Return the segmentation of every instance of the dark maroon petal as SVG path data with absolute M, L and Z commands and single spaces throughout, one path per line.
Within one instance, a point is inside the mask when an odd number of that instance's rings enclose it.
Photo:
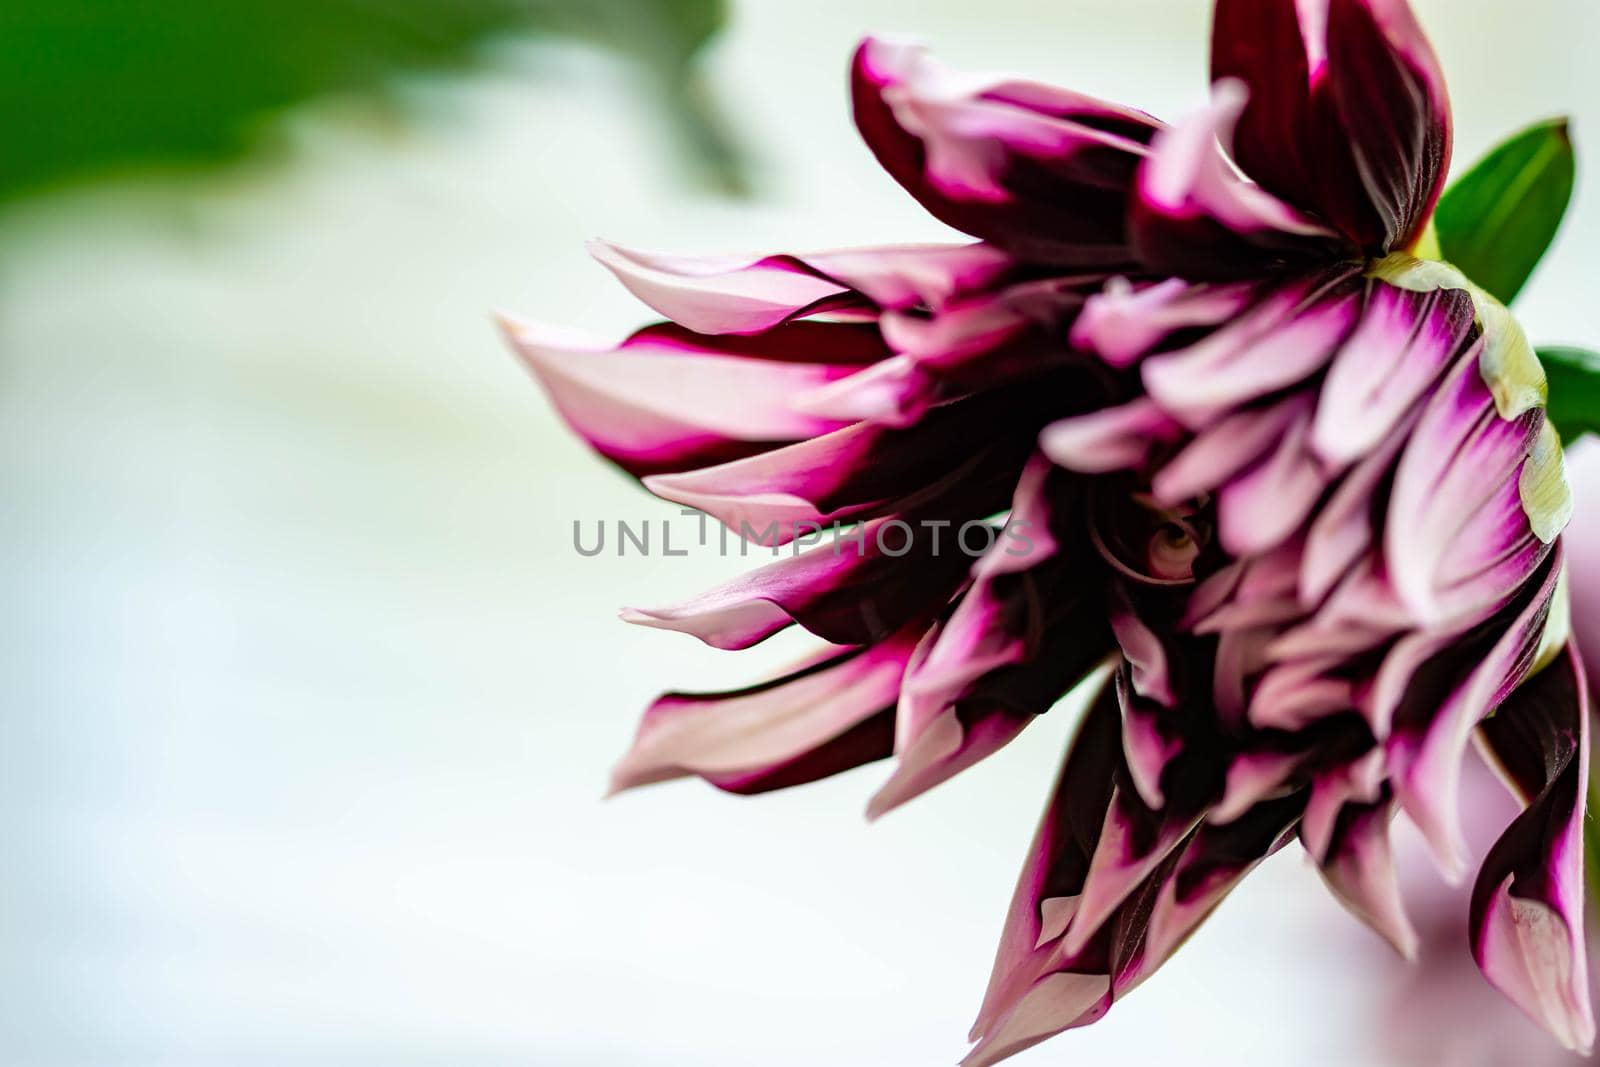
M 821 652 L 785 676 L 745 689 L 714 693 L 670 693 L 658 698 L 644 714 L 632 747 L 612 772 L 612 792 L 695 774 L 719 787 L 734 792 L 760 792 L 810 781 L 891 755 L 893 739 L 893 710 L 904 670 L 919 635 L 913 628 L 871 648 Z
M 1551 665 L 1522 685 L 1479 730 L 1482 738 L 1509 783 L 1527 806 L 1487 855 L 1473 888 L 1470 917 L 1473 954 L 1489 981 L 1567 1047 L 1587 1054 L 1595 1038 L 1585 947 L 1583 825 L 1588 773 L 1588 697 L 1579 658 L 1569 646 Z
M 1250 93 L 1234 142 L 1234 154 L 1245 171 L 1270 191 L 1326 220 L 1363 250 L 1382 252 L 1408 247 L 1429 218 L 1448 168 L 1451 139 L 1449 104 L 1439 64 L 1404 0 L 1217 0 L 1212 42 L 1212 78 L 1238 78 Z
M 1395 250 L 1411 246 L 1429 220 L 1448 173 L 1453 138 L 1450 107 L 1442 71 L 1430 45 L 1405 0 L 1332 0 L 1328 18 L 1328 77 L 1339 117 L 1353 147 L 1359 177 L 1387 232 L 1384 247 Z
M 1157 123 L 1141 113 L 1040 84 L 1003 80 L 978 83 L 941 67 L 916 46 L 869 38 L 857 50 L 851 74 L 856 125 L 882 166 L 938 219 L 1026 260 L 1075 267 L 1108 267 L 1132 263 L 1124 227 L 1129 183 Z

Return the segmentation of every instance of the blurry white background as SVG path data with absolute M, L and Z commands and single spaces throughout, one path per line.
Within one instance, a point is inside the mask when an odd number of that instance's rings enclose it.
M 672 516 L 575 444 L 496 336 L 492 308 L 619 333 L 645 317 L 581 250 L 588 236 L 681 251 L 804 249 L 944 236 L 876 167 L 849 125 L 843 68 L 863 32 L 912 31 L 955 65 L 1012 69 L 1176 117 L 1203 100 L 1209 10 L 1204 0 L 748 0 L 709 56 L 709 85 L 755 159 L 758 197 L 732 203 L 686 187 L 663 146 L 656 113 L 631 96 L 614 61 L 574 47 L 542 50 L 537 76 L 513 52 L 493 74 L 424 89 L 436 118 L 404 133 L 350 133 L 337 109 L 308 109 L 296 119 L 299 159 L 285 171 L 194 184 L 65 194 L 14 213 L 0 232 L 0 567 L 7 607 L 0 656 L 7 693 L 0 735 L 0 1060 L 7 1064 L 939 1064 L 959 1059 L 1019 862 L 1072 721 L 1051 715 L 1002 754 L 870 828 L 860 812 L 884 768 L 870 768 L 792 793 L 745 801 L 688 781 L 601 802 L 607 769 L 629 740 L 638 710 L 661 688 L 738 685 L 788 656 L 793 646 L 733 656 L 615 621 L 616 607 L 673 600 L 735 573 L 740 560 L 576 556 L 571 521 Z M 1394 979 L 1291 849 L 1253 876 L 1168 968 L 1094 1027 L 1047 1043 L 1018 1063 L 1344 1064 L 1377 1062 L 1369 1025 Z M 1600 9 L 1586 0 L 1419 0 L 1454 90 L 1460 165 L 1529 120 L 1571 111 L 1585 173 L 1569 223 L 1519 308 L 1535 340 L 1600 343 L 1600 65 Z

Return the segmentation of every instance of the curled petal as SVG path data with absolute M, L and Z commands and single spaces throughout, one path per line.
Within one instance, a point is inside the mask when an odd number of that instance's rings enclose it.
M 902 676 L 918 635 L 912 630 L 870 648 L 820 653 L 785 676 L 746 689 L 707 694 L 671 693 L 658 698 L 644 715 L 632 747 L 612 772 L 612 792 L 695 774 L 727 791 L 753 793 L 800 784 L 888 756 L 892 750 L 893 708 Z
M 1470 914 L 1473 955 L 1491 983 L 1567 1047 L 1587 1055 L 1594 1042 L 1595 1025 L 1589 991 L 1583 896 L 1583 822 L 1588 773 L 1588 703 L 1584 676 L 1576 653 L 1569 648 L 1542 672 L 1521 687 L 1480 730 L 1486 747 L 1527 806 L 1490 851 L 1474 884 Z
M 1124 226 L 1128 186 L 1157 123 L 1146 115 L 1067 91 L 1033 83 L 958 74 L 935 62 L 917 45 L 868 38 L 857 51 L 851 76 L 856 125 L 883 167 L 938 219 L 1029 261 L 1076 266 L 1110 266 L 1132 263 Z
M 1245 102 L 1246 91 L 1238 81 L 1221 81 L 1214 88 L 1211 105 L 1187 121 L 1159 133 L 1153 142 L 1150 157 L 1140 168 L 1131 222 L 1133 241 L 1142 262 L 1152 269 L 1191 278 L 1252 278 L 1287 262 L 1325 260 L 1336 255 L 1340 247 L 1334 233 L 1239 174 L 1225 153 Z

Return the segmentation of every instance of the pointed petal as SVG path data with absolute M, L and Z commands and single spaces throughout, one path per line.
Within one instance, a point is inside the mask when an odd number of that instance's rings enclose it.
M 1112 792 L 1113 777 L 1120 749 L 1118 700 L 1113 686 L 1107 683 L 1090 707 L 1078 729 L 1029 850 L 1008 911 L 985 998 L 971 1035 L 974 1040 L 990 1031 L 1001 1018 L 1013 1011 L 1038 973 L 1035 950 L 1059 939 L 1063 930 L 1047 928 L 1044 915 L 1051 901 L 1068 902 L 1080 894 Z M 1071 918 L 1070 906 L 1052 909 Z
M 1491 983 L 1569 1048 L 1587 1054 L 1594 1043 L 1595 1024 L 1589 996 L 1588 961 L 1585 948 L 1583 824 L 1588 772 L 1588 725 L 1587 688 L 1578 656 L 1570 649 L 1518 690 L 1481 729 L 1488 748 L 1529 805 L 1499 840 L 1485 860 L 1474 887 L 1471 908 L 1473 954 Z
M 1148 974 L 1170 957 L 1242 879 L 1287 841 L 1305 800 L 1297 795 L 1267 802 L 1226 825 L 1204 825 L 1187 846 L 1171 877 L 1164 882 L 1151 917 L 1140 970 Z
M 1341 812 L 1318 868 L 1327 886 L 1350 912 L 1390 943 L 1404 959 L 1415 959 L 1419 937 L 1405 912 L 1395 869 L 1388 829 L 1396 806 L 1387 797 L 1374 804 L 1347 804 Z
M 592 256 L 615 275 L 634 296 L 664 316 L 689 329 L 703 334 L 738 334 L 758 332 L 803 315 L 811 309 L 849 293 L 847 288 L 806 268 L 802 261 L 789 257 L 683 257 L 646 253 L 595 240 L 588 245 Z
M 793 405 L 794 396 L 853 374 L 861 364 L 888 354 L 873 331 L 846 324 L 796 323 L 759 338 L 724 340 L 703 337 L 669 324 L 640 331 L 615 347 L 577 333 L 506 320 L 506 336 L 538 379 L 567 423 L 600 453 L 637 477 L 751 456 L 780 444 L 838 430 L 845 422 L 800 412 Z M 810 362 L 818 357 L 838 362 Z
M 1094 575 L 1083 571 L 1085 552 L 1064 552 L 1053 538 L 1079 528 L 1076 487 L 1069 476 L 1037 456 L 1025 473 L 1013 504 L 1012 522 L 1026 522 L 1041 535 L 1031 554 L 1013 557 L 1007 541 L 997 541 L 974 568 L 976 579 L 946 623 L 925 637 L 907 669 L 897 713 L 896 748 L 899 758 L 896 771 L 868 809 L 873 818 L 953 776 L 1009 743 L 1036 717 L 1046 712 L 1112 650 Z
M 892 711 L 905 667 L 918 635 L 912 631 L 865 650 L 830 651 L 814 656 L 789 674 L 747 689 L 718 693 L 671 693 L 657 699 L 645 713 L 632 747 L 612 772 L 612 792 L 694 774 L 733 792 L 758 792 L 808 781 L 889 755 L 892 747 Z
M 1010 270 L 1012 260 L 997 248 L 981 244 L 906 245 L 810 253 L 751 256 L 678 256 L 644 252 L 596 240 L 588 248 L 642 302 L 687 329 L 706 334 L 753 334 L 794 319 L 858 305 L 873 308 L 939 307 L 958 295 L 987 288 Z

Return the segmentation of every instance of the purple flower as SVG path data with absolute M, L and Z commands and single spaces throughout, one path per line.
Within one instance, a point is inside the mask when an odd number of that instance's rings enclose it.
M 833 524 L 856 524 L 855 550 L 819 543 L 691 600 L 625 617 L 738 650 L 797 624 L 830 644 L 786 675 L 738 692 L 666 695 L 652 706 L 614 777 L 617 789 L 693 774 L 734 792 L 769 791 L 889 757 L 896 766 L 869 806 L 876 816 L 1002 748 L 1088 675 L 1099 680 L 1016 888 L 968 1062 L 985 1065 L 1101 1014 L 1165 960 L 1249 870 L 1297 837 L 1337 897 L 1407 954 L 1416 942 L 1394 880 L 1387 826 L 1402 809 L 1422 828 L 1447 872 L 1462 873 L 1456 792 L 1464 750 L 1476 738 L 1521 792 L 1527 807 L 1484 861 L 1472 899 L 1473 951 L 1491 982 L 1571 1048 L 1593 1041 L 1583 946 L 1581 824 L 1587 772 L 1583 672 L 1567 644 L 1560 532 L 1572 510 L 1539 362 L 1506 308 L 1431 253 L 1429 221 L 1450 157 L 1449 107 L 1438 63 L 1403 0 L 1218 0 L 1210 104 L 1179 124 L 1035 82 L 955 75 L 911 45 L 869 39 L 856 54 L 852 82 L 856 124 L 886 170 L 934 215 L 979 243 L 689 260 L 599 245 L 594 253 L 634 294 L 669 319 L 611 347 L 516 322 L 507 331 L 572 428 L 656 495 L 705 512 L 761 545 L 796 545 Z M 974 563 L 951 540 L 976 529 L 989 546 Z

